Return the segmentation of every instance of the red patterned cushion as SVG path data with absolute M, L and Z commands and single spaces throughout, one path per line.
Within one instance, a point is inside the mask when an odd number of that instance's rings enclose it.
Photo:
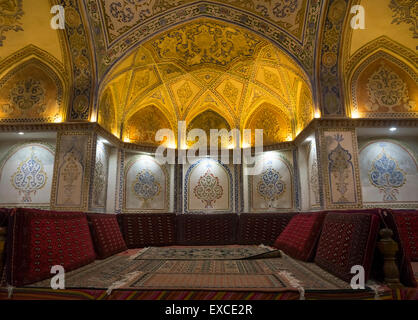
M 232 244 L 236 243 L 236 232 L 238 221 L 238 215 L 234 214 L 183 214 L 178 216 L 179 234 L 178 232 L 179 240 L 179 244 L 186 245 L 213 245 Z
M 120 252 L 127 250 L 127 246 L 126 245 L 119 227 L 119 225 L 115 214 L 88 214 L 88 219 L 90 223 L 92 235 L 93 240 L 97 255 L 99 259 L 103 259 Z
M 244 245 L 260 244 L 273 245 L 277 238 L 285 228 L 289 222 L 295 215 L 295 213 L 247 213 L 245 214 L 241 214 L 239 218 L 238 237 L 238 243 Z
M 149 214 L 118 214 L 117 216 L 126 244 L 129 249 L 134 248 L 140 248 L 150 246 L 167 246 L 176 244 L 176 218 L 175 214 L 164 213 L 160 214 L 151 213 Z
M 364 266 L 366 282 L 370 274 L 372 261 L 377 238 L 380 220 L 377 215 L 365 213 L 328 213 L 324 221 L 320 238 L 314 262 L 322 268 L 348 282 L 349 282 L 353 276 L 350 272 L 353 266 L 357 265 Z
M 394 211 L 393 214 L 397 228 L 398 228 L 400 238 L 405 249 L 407 255 L 411 261 L 418 261 L 418 211 L 414 211 Z
M 33 283 L 48 278 L 52 276 L 50 272 L 52 266 L 57 265 L 63 266 L 66 272 L 70 271 L 95 261 L 95 254 L 86 216 L 84 213 L 59 212 L 20 208 L 11 213 L 8 233 L 7 264 L 7 276 L 9 285 L 20 286 Z
M 290 222 L 276 240 L 274 247 L 282 250 L 293 258 L 305 261 L 309 261 L 313 259 L 317 242 L 320 235 L 323 222 L 326 214 L 322 212 L 317 212 L 315 213 L 305 213 L 299 214 L 292 218 Z

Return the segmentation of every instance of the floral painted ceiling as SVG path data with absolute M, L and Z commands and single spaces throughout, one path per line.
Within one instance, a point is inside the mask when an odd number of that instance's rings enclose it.
M 118 136 L 120 133 L 124 140 L 148 144 L 153 144 L 155 133 L 159 128 L 168 128 L 176 130 L 178 121 L 183 120 L 195 127 L 198 122 L 204 129 L 207 123 L 212 123 L 215 128 L 253 128 L 265 129 L 265 142 L 270 144 L 291 140 L 312 120 L 314 113 L 311 91 L 307 77 L 300 67 L 290 58 L 265 40 L 243 29 L 210 19 L 201 19 L 170 30 L 146 42 L 117 65 L 106 78 L 102 86 L 98 122 Z
M 122 140 L 154 145 L 153 138 L 157 129 L 169 127 L 176 131 L 178 121 L 185 120 L 190 128 L 261 128 L 265 130 L 264 143 L 271 144 L 294 139 L 314 116 L 334 118 L 360 117 L 375 118 L 418 118 L 418 57 L 416 53 L 417 21 L 416 0 L 148 0 L 0 0 L 0 123 L 96 121 Z M 59 4 L 65 11 L 65 27 L 62 31 L 51 28 L 51 8 Z M 365 29 L 351 28 L 352 8 L 359 4 L 365 11 Z M 396 89 L 378 87 L 389 80 Z M 36 90 L 35 98 L 27 93 Z
M 299 61 L 308 69 L 312 70 L 313 64 L 315 29 L 319 22 L 321 2 L 316 0 L 274 0 L 270 1 L 258 0 L 253 1 L 243 0 L 202 1 L 186 0 L 83 0 L 88 14 L 89 21 L 95 31 L 93 35 L 99 74 L 104 73 L 126 53 L 138 44 L 163 31 L 182 23 L 205 17 L 209 17 L 245 27 L 277 44 Z

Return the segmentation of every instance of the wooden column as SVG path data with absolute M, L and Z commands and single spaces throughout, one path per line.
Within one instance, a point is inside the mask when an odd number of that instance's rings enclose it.
M 387 284 L 390 288 L 399 288 L 403 287 L 400 281 L 400 275 L 398 267 L 396 261 L 396 254 L 399 248 L 398 244 L 392 239 L 393 231 L 390 229 L 384 228 L 386 229 L 381 229 L 379 233 L 381 237 L 377 245 L 379 250 L 382 254 L 384 258 L 384 263 L 383 268 L 385 279 L 384 279 Z

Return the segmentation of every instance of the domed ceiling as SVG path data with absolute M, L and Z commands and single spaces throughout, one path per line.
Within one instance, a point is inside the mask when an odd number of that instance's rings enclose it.
M 271 144 L 291 140 L 313 119 L 314 111 L 311 92 L 308 79 L 299 66 L 289 57 L 262 38 L 241 28 L 210 19 L 201 19 L 174 28 L 144 43 L 111 70 L 102 85 L 98 116 L 98 122 L 114 134 L 130 142 L 153 145 L 155 133 L 159 128 L 169 128 L 176 132 L 178 121 L 185 120 L 191 129 L 200 125 L 201 129 L 209 130 L 208 124 L 214 125 L 213 129 L 248 128 L 265 129 L 264 143 Z

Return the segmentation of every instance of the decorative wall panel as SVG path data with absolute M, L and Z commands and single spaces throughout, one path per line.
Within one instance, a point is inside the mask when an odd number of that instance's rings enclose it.
M 123 212 L 168 212 L 170 205 L 170 171 L 168 166 L 160 165 L 153 157 L 145 155 L 138 155 L 131 158 L 127 163 L 125 171 L 124 185 Z
M 234 189 L 233 166 L 224 165 L 219 161 L 207 158 L 200 160 L 194 164 L 187 167 L 184 178 L 184 213 L 229 213 L 234 212 L 234 200 L 237 195 L 234 195 Z
M 25 122 L 29 121 L 34 122 L 53 122 L 62 119 L 63 113 L 62 109 L 63 95 L 63 88 L 62 83 L 58 76 L 45 64 L 32 58 L 11 71 L 0 80 L 0 122 Z
M 54 161 L 54 150 L 52 146 L 41 143 L 29 143 L 12 148 L 6 155 L 1 162 L 0 185 L 0 203 L 5 206 L 22 206 L 49 207 L 50 203 L 51 189 Z
M 106 207 L 106 200 L 108 180 L 109 154 L 109 147 L 104 144 L 101 140 L 98 140 L 96 147 L 96 155 L 94 169 L 93 178 L 91 188 L 92 191 L 91 196 L 91 209 L 101 209 L 102 212 Z
M 55 160 L 54 177 L 51 205 L 54 209 L 88 210 L 88 201 L 91 161 L 93 159 L 91 155 L 92 145 L 92 137 L 90 133 L 86 132 L 67 132 L 58 134 L 57 143 L 57 155 Z
M 262 174 L 253 176 L 249 175 L 247 176 L 249 180 L 249 189 L 250 211 L 255 212 L 259 212 L 276 211 L 282 209 L 295 209 L 294 192 L 295 185 L 292 162 L 293 164 L 292 152 L 279 152 L 271 151 L 265 153 L 258 158 L 263 164 Z
M 368 58 L 365 62 L 360 65 L 354 73 L 351 85 L 352 112 L 362 117 L 418 117 L 418 75 L 405 64 L 388 54 L 382 51 Z
M 394 141 L 381 140 L 368 143 L 360 151 L 360 169 L 362 189 L 364 204 L 369 206 L 414 207 L 418 207 L 418 170 L 417 161 L 408 149 Z
M 359 179 L 357 151 L 357 143 L 355 131 L 351 129 L 323 129 L 321 132 L 321 166 L 323 171 L 320 173 L 324 175 L 325 196 L 326 208 L 349 208 L 361 206 L 361 193 Z
M 308 149 L 308 173 L 309 195 L 309 202 L 311 208 L 320 208 L 320 192 L 319 173 L 317 153 L 316 146 L 316 142 L 312 140 Z

